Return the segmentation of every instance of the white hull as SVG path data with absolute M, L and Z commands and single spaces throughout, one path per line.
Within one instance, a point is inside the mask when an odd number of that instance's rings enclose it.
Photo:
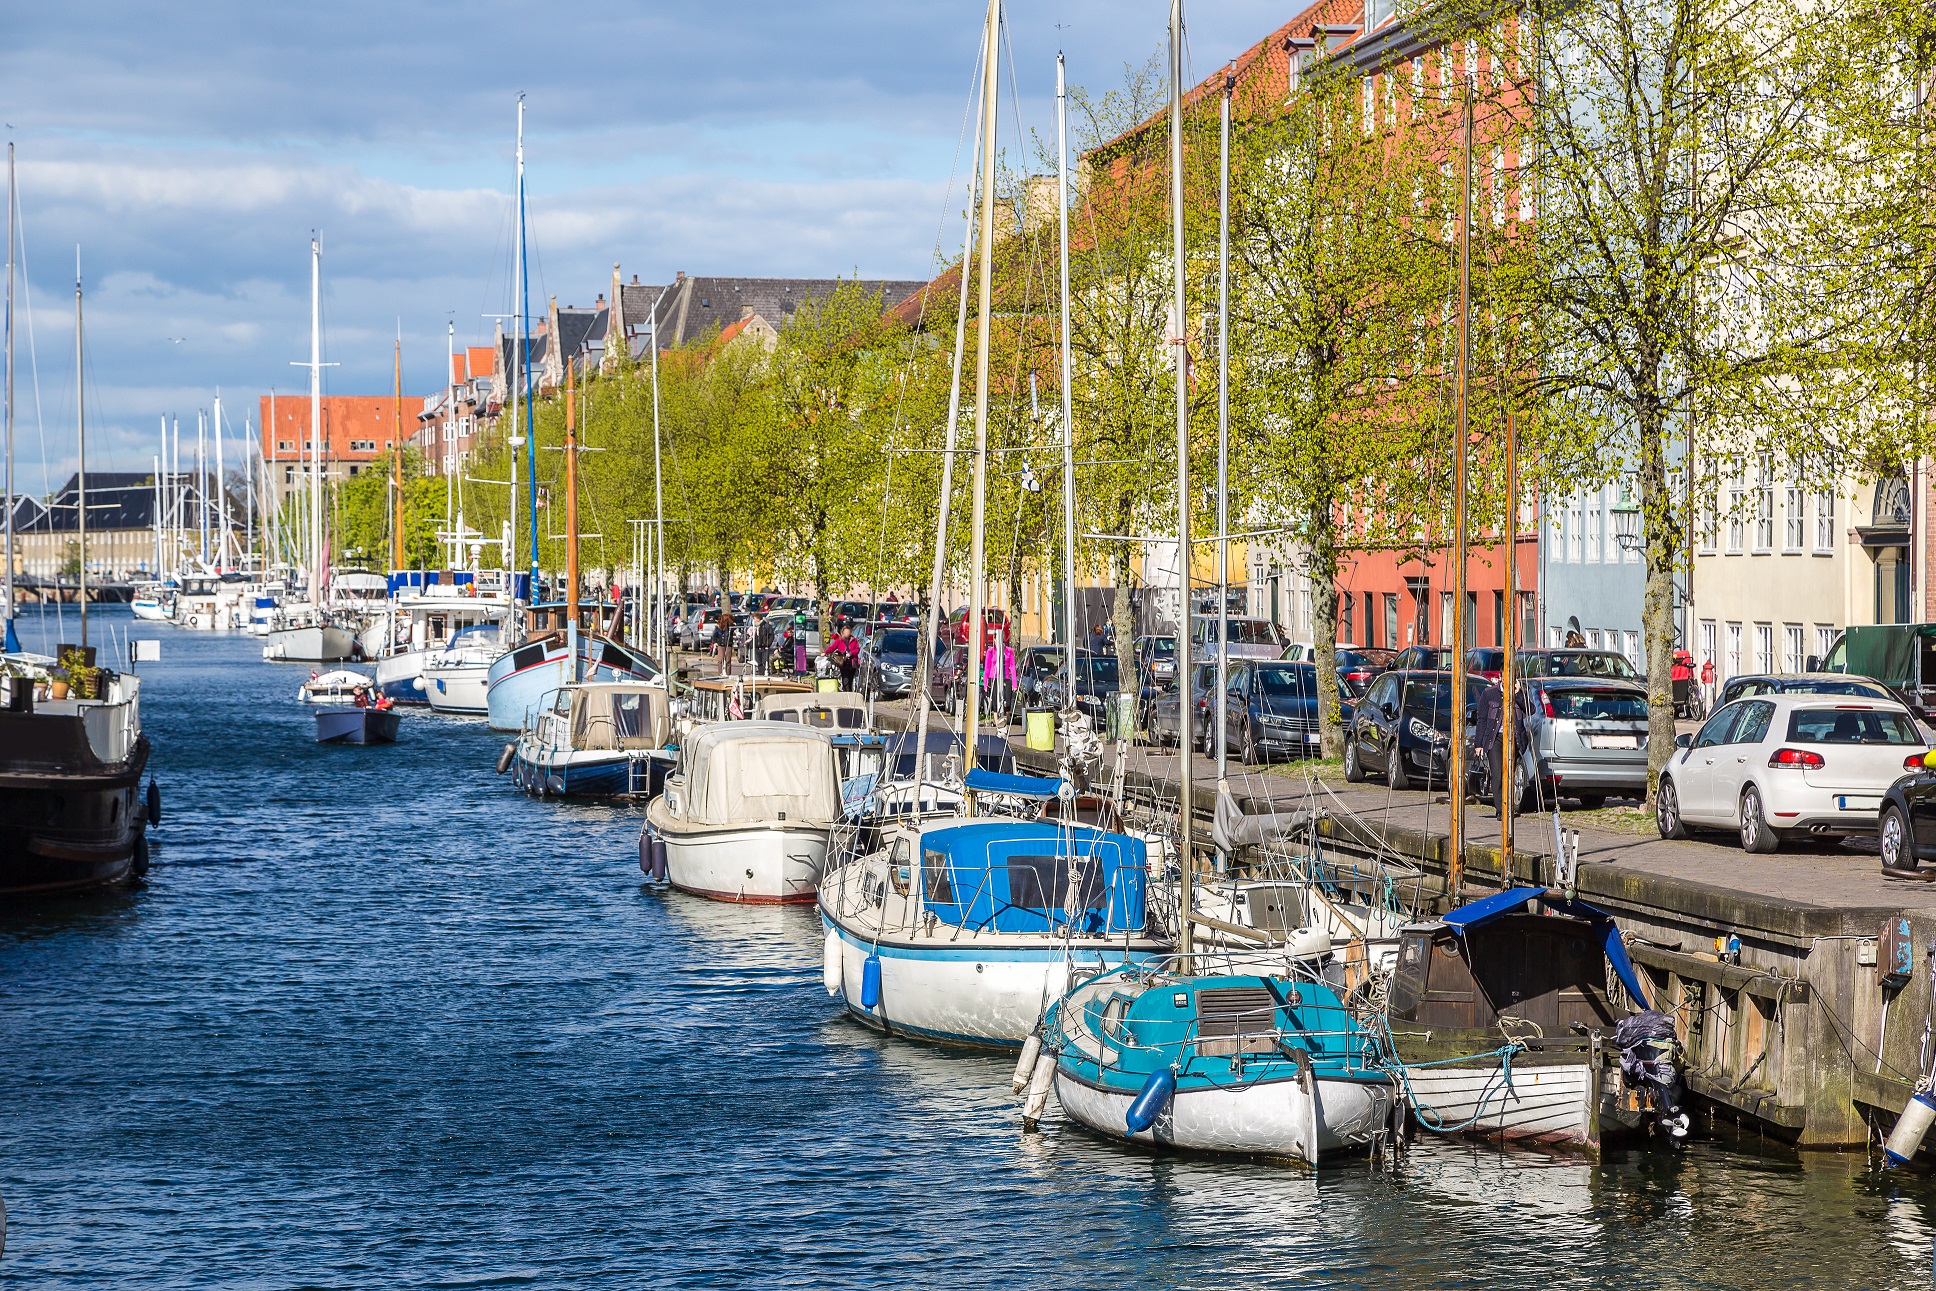
M 427 703 L 427 686 L 422 677 L 425 665 L 441 655 L 441 650 L 413 650 L 378 659 L 375 666 L 376 684 L 399 703 Z
M 353 640 L 349 632 L 339 627 L 331 625 L 272 630 L 265 639 L 264 658 L 269 660 L 307 663 L 340 661 L 351 657 Z
M 1279 1157 L 1316 1165 L 1322 1157 L 1361 1148 L 1389 1124 L 1394 1092 L 1387 1084 L 1318 1079 L 1308 1094 L 1294 1077 L 1231 1088 L 1179 1090 L 1151 1128 L 1133 1136 L 1127 1133 L 1126 1116 L 1135 1095 L 1096 1088 L 1058 1069 L 1053 1085 L 1059 1102 L 1071 1120 L 1110 1137 L 1182 1149 Z
M 484 716 L 488 714 L 488 662 L 452 668 L 433 669 L 425 674 L 425 694 L 433 711 L 466 716 Z
M 134 617 L 144 621 L 169 621 L 173 616 L 168 607 L 161 602 L 135 599 L 131 606 Z
M 1499 1065 L 1408 1067 L 1409 1099 L 1414 1116 L 1427 1127 L 1460 1127 L 1466 1135 L 1596 1148 L 1598 1137 L 1594 1107 L 1596 1096 L 1591 1067 L 1585 1061 L 1550 1065 L 1513 1064 L 1509 1085 Z
M 825 827 L 770 825 L 727 827 L 684 828 L 663 809 L 663 799 L 655 799 L 648 811 L 648 821 L 666 844 L 667 880 L 681 890 L 723 901 L 767 903 L 805 903 L 813 900 L 825 865 L 828 841 Z

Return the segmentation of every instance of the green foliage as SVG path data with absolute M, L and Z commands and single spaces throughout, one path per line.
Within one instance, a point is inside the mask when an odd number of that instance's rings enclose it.
M 358 559 L 373 568 L 387 568 L 391 562 L 394 458 L 388 449 L 360 473 L 335 485 L 332 510 L 336 527 L 334 548 L 338 553 L 359 552 Z M 427 475 L 421 454 L 415 448 L 406 448 L 403 464 L 404 486 L 404 555 L 407 568 L 435 568 L 447 562 L 448 556 L 439 546 L 436 534 L 444 523 L 445 481 Z

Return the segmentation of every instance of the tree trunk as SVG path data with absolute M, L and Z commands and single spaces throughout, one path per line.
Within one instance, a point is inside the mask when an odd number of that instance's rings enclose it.
M 1338 675 L 1334 660 L 1338 615 L 1338 601 L 1336 575 L 1337 557 L 1332 513 L 1327 502 L 1313 508 L 1307 516 L 1307 568 L 1311 589 L 1313 616 L 1312 631 L 1316 670 L 1321 756 L 1326 760 L 1342 758 L 1344 747 Z
M 1642 415 L 1640 430 L 1640 483 L 1646 562 L 1646 577 L 1642 619 L 1649 707 L 1649 746 L 1648 799 L 1650 803 L 1660 775 L 1674 749 L 1675 731 L 1671 678 L 1672 656 L 1675 641 L 1674 608 L 1674 572 L 1681 544 L 1667 479 L 1665 427 L 1657 409 Z
M 1119 671 L 1119 688 L 1133 692 L 1140 690 L 1140 681 L 1135 670 L 1135 648 L 1136 626 L 1131 601 L 1131 547 L 1127 542 L 1110 543 L 1110 559 L 1115 589 L 1111 612 L 1111 620 L 1115 630 L 1115 647 Z M 1069 588 L 1069 595 L 1075 596 L 1075 588 Z

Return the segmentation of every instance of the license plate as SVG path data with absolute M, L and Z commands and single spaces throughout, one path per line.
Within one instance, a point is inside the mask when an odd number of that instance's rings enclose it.
M 1838 809 L 1848 811 L 1874 812 L 1878 809 L 1881 801 L 1880 797 L 1869 797 L 1845 795 L 1839 795 L 1836 800 Z
M 1588 747 L 1596 749 L 1614 749 L 1635 750 L 1639 749 L 1639 737 L 1635 735 L 1589 735 L 1588 740 Z
M 1305 734 L 1304 739 L 1307 744 L 1315 744 L 1320 742 L 1320 734 L 1315 732 Z

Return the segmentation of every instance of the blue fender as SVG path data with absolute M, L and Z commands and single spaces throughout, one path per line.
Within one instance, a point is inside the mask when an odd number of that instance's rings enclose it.
M 860 1002 L 863 1009 L 871 1011 L 879 1006 L 881 991 L 881 962 L 878 955 L 870 954 L 863 962 Z
M 1126 1129 L 1131 1136 L 1147 1131 L 1153 1125 L 1172 1100 L 1175 1092 L 1176 1080 L 1173 1070 L 1166 1067 L 1153 1072 L 1126 1112 Z

